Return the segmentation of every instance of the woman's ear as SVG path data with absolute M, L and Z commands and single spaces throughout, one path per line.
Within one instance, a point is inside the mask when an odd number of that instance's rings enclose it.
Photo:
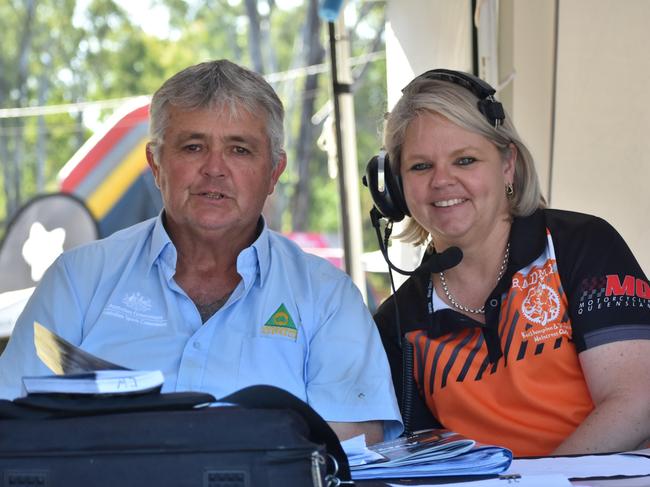
M 515 144 L 511 142 L 508 146 L 503 161 L 503 165 L 504 177 L 506 182 L 512 184 L 514 180 L 515 169 L 518 152 L 517 148 Z

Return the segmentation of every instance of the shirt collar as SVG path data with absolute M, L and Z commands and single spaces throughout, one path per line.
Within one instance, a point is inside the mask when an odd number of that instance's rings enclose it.
M 515 217 L 513 221 L 509 238 L 510 246 L 510 253 L 508 265 L 506 271 L 486 302 L 485 324 L 482 328 L 482 332 L 487 345 L 490 362 L 495 364 L 499 358 L 503 356 L 500 339 L 498 332 L 498 324 L 500 315 L 501 297 L 509 291 L 514 274 L 531 263 L 543 251 L 546 244 L 546 226 L 543 210 L 539 209 L 527 217 Z M 498 305 L 493 307 L 488 307 L 488 302 L 494 302 Z
M 257 225 L 257 237 L 251 245 L 240 252 L 237 259 L 237 270 L 244 280 L 248 288 L 259 274 L 260 280 L 262 286 L 268 277 L 271 262 L 270 249 L 270 232 L 263 217 L 261 215 Z M 168 267 L 175 268 L 177 257 L 177 251 L 164 226 L 164 211 L 163 209 L 156 219 L 152 232 L 148 257 L 148 265 L 150 269 L 158 259 L 163 260 Z
M 260 285 L 263 285 L 268 277 L 271 262 L 270 247 L 270 232 L 263 217 L 261 215 L 257 225 L 258 235 L 254 242 L 248 247 L 242 250 L 237 259 L 237 268 L 238 272 L 242 277 L 247 288 L 254 282 L 258 275 L 260 280 Z
M 150 269 L 159 258 L 165 261 L 166 265 L 172 268 L 175 268 L 177 257 L 176 249 L 171 240 L 164 226 L 163 220 L 164 216 L 164 208 L 159 214 L 155 221 L 151 236 L 148 257 L 148 268 Z
M 512 277 L 517 270 L 526 266 L 542 253 L 546 244 L 546 224 L 543 210 L 539 209 L 528 217 L 514 217 L 509 240 L 511 246 L 508 267 L 506 272 L 487 300 L 497 299 L 500 303 L 500 296 L 509 289 Z M 498 332 L 499 309 L 486 311 L 486 324 L 484 325 L 450 308 L 437 310 L 433 309 L 429 316 L 428 335 L 431 339 L 465 327 L 476 327 L 481 329 L 487 346 L 491 364 L 495 363 L 503 355 L 501 348 Z M 411 277 L 420 295 L 430 282 L 430 273 L 420 273 Z M 422 296 L 423 301 L 429 306 L 429 297 Z M 406 328 L 403 332 L 410 331 Z
M 516 270 L 525 267 L 542 253 L 546 245 L 546 224 L 543 209 L 538 209 L 531 215 L 524 217 L 518 217 L 514 218 L 509 241 L 511 245 L 508 268 Z

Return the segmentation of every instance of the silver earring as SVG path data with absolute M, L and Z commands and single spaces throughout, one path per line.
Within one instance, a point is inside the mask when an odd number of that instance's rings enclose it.
M 514 188 L 512 183 L 507 183 L 505 187 L 505 193 L 508 199 L 513 199 L 514 197 Z

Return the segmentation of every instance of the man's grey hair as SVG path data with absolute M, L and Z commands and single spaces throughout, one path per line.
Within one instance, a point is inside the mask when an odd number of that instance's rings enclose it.
M 149 107 L 149 126 L 150 144 L 155 164 L 159 163 L 161 150 L 164 143 L 164 134 L 168 123 L 170 105 L 185 110 L 227 108 L 232 116 L 236 116 L 238 109 L 242 108 L 251 114 L 265 117 L 267 133 L 269 139 L 273 168 L 277 165 L 283 153 L 284 129 L 284 108 L 276 92 L 261 75 L 227 60 L 216 60 L 191 66 L 179 72 L 167 80 L 154 94 Z

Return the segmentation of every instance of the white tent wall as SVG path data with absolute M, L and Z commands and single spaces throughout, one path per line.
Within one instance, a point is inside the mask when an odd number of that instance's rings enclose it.
M 536 159 L 542 187 L 552 206 L 600 215 L 614 225 L 627 241 L 646 272 L 650 272 L 650 130 L 650 64 L 646 49 L 650 42 L 650 0 L 501 0 L 498 4 L 498 54 L 499 78 L 502 82 L 514 73 L 514 79 L 504 86 L 499 95 Z M 471 71 L 472 61 L 471 33 L 473 13 L 470 0 L 388 0 L 386 45 L 389 108 L 398 100 L 400 90 L 413 76 L 433 67 L 444 67 Z M 401 262 L 407 267 L 415 258 L 405 249 Z
M 646 274 L 650 273 L 650 122 L 650 58 L 647 51 L 650 41 L 650 0 L 566 0 L 559 3 L 559 17 L 556 108 L 551 203 L 557 207 L 596 213 L 611 222 L 625 238 L 640 262 Z
M 389 0 L 387 5 L 386 50 L 388 109 L 392 108 L 399 98 L 402 89 L 414 76 L 434 67 L 443 67 L 471 72 L 472 60 L 472 17 L 471 0 Z M 396 248 L 394 263 L 399 267 L 409 269 L 416 267 L 419 260 L 419 253 L 414 251 L 411 245 L 402 244 L 393 239 L 393 244 Z M 395 280 L 397 285 L 401 284 L 406 278 L 396 273 Z M 397 224 L 393 233 L 398 234 L 401 226 Z
M 534 156 L 541 186 L 545 195 L 548 199 L 552 143 L 553 92 L 555 43 L 555 0 L 500 0 L 499 5 L 499 59 L 500 79 L 506 79 L 513 74 L 512 81 L 504 86 L 498 95 L 515 122 L 518 130 Z

